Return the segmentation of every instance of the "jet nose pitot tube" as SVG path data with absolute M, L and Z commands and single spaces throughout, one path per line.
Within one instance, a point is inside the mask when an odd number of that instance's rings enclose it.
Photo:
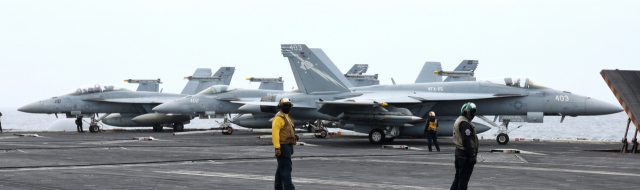
M 624 111 L 620 106 L 616 105 L 596 99 L 591 98 L 587 98 L 585 101 L 586 115 L 603 115 L 617 113 L 623 111 Z
M 38 102 L 31 103 L 26 105 L 19 108 L 18 111 L 29 113 L 43 113 L 43 103 L 42 101 L 38 101 Z

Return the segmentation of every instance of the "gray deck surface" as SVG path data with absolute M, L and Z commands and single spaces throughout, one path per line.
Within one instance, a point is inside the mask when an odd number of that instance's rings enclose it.
M 270 139 L 260 139 L 254 138 L 262 133 L 236 132 L 232 135 L 208 134 L 172 136 L 170 132 L 106 132 L 94 134 L 86 133 L 59 132 L 55 133 L 38 133 L 41 137 L 19 137 L 6 133 L 0 135 L 0 189 L 272 189 L 276 163 Z M 454 146 L 450 139 L 440 139 L 442 152 L 427 152 L 426 139 L 397 139 L 390 144 L 411 146 L 416 149 L 381 149 L 379 145 L 370 144 L 367 138 L 357 137 L 334 136 L 326 139 L 300 139 L 309 146 L 295 146 L 293 179 L 297 189 L 448 189 L 454 177 L 453 154 Z M 481 155 L 485 161 L 477 164 L 470 183 L 471 189 L 637 189 L 639 184 L 640 154 L 626 154 L 586 151 L 600 149 L 619 149 L 621 145 L 609 145 L 527 142 L 511 142 L 505 146 L 500 146 L 494 141 L 480 141 Z M 488 153 L 493 148 L 512 148 L 529 152 L 518 154 Z M 151 141 L 132 141 L 132 137 L 150 137 L 159 139 Z

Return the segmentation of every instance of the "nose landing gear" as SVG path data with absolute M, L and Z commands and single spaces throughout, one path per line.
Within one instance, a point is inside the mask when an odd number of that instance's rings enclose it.
M 98 116 L 98 113 L 91 115 L 91 120 L 89 128 L 90 133 L 95 133 L 100 132 L 98 124 L 98 122 L 102 120 L 111 114 L 112 113 L 108 113 L 97 119 L 96 120 L 96 116 Z
M 521 127 L 523 126 L 521 125 L 516 127 L 510 130 L 509 131 L 508 126 L 510 122 L 510 120 L 506 119 L 501 120 L 503 121 L 501 125 L 499 125 L 494 122 L 483 116 L 475 116 L 488 123 L 492 126 L 498 128 L 498 130 L 494 136 L 496 136 L 496 140 L 498 144 L 502 145 L 506 145 L 509 141 L 509 136 L 508 134 L 512 131 Z

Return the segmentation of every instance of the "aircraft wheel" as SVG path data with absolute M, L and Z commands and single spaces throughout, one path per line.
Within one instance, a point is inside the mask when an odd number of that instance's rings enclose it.
M 153 131 L 159 132 L 163 131 L 163 127 L 160 125 L 154 125 L 153 127 Z
M 385 138 L 384 142 L 393 142 L 395 138 Z
M 181 123 L 174 123 L 174 126 L 173 127 L 175 132 L 182 132 L 184 129 L 184 125 Z
M 506 134 L 503 133 L 499 134 L 496 138 L 497 142 L 501 145 L 506 145 L 509 141 L 509 136 Z
M 370 132 L 369 137 L 369 139 L 371 143 L 375 144 L 379 144 L 385 141 L 385 136 L 384 132 L 380 129 L 374 129 Z
M 222 130 L 225 131 L 221 133 L 224 135 L 231 135 L 233 132 L 233 128 L 231 127 L 227 127 Z
M 99 127 L 96 125 L 91 126 L 89 127 L 89 131 L 92 133 L 96 133 L 99 132 Z
M 326 138 L 328 132 L 327 131 L 323 129 L 324 130 L 321 130 L 318 132 L 322 134 L 320 135 L 316 135 L 316 138 Z

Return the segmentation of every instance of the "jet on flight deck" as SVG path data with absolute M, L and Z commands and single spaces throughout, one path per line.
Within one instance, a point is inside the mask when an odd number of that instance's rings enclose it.
M 156 113 L 152 111 L 152 108 L 164 102 L 171 101 L 189 95 L 213 85 L 220 84 L 228 85 L 235 71 L 235 67 L 221 67 L 215 74 L 211 75 L 211 69 L 206 68 L 201 68 L 197 69 L 193 76 L 185 77 L 189 81 L 183 90 L 182 94 L 162 93 L 157 91 L 157 84 L 161 83 L 158 78 L 157 82 L 152 82 L 155 80 L 143 80 L 129 79 L 124 81 L 131 83 L 141 83 L 137 91 L 132 91 L 122 88 L 117 88 L 112 85 L 100 85 L 102 84 L 90 85 L 75 89 L 69 93 L 32 103 L 19 108 L 18 111 L 29 113 L 37 113 L 56 114 L 61 113 L 65 114 L 67 118 L 74 118 L 78 116 L 91 117 L 89 132 L 99 132 L 98 122 L 101 121 L 106 124 L 119 127 L 144 127 L 153 126 L 153 130 L 160 131 L 164 127 L 172 127 L 176 131 L 182 131 L 185 123 L 189 123 L 192 118 L 190 115 L 176 115 Z M 99 113 L 106 113 L 97 119 Z
M 375 143 L 388 142 L 399 136 L 422 136 L 426 126 L 425 119 L 429 111 L 436 111 L 440 125 L 438 136 L 451 136 L 453 131 L 453 123 L 460 114 L 460 106 L 467 102 L 473 102 L 478 106 L 477 115 L 482 118 L 487 115 L 493 115 L 502 120 L 505 129 L 511 120 L 532 123 L 541 123 L 546 116 L 582 116 L 612 114 L 622 111 L 621 107 L 589 97 L 553 89 L 524 77 L 502 77 L 494 79 L 477 81 L 458 81 L 353 87 L 321 49 L 309 49 L 305 44 L 283 44 L 281 47 L 283 56 L 287 58 L 294 74 L 298 88 L 298 92 L 288 92 L 261 98 L 260 102 L 248 101 L 231 101 L 235 103 L 246 104 L 238 108 L 242 112 L 261 114 L 277 112 L 278 100 L 284 97 L 291 98 L 293 105 L 291 116 L 296 119 L 310 120 L 315 119 L 338 121 L 340 125 L 353 124 L 356 132 L 368 133 L 370 142 Z M 500 128 L 497 140 L 500 144 L 508 143 L 508 130 Z M 484 129 L 476 129 L 480 132 Z
M 224 129 L 223 134 L 227 135 L 233 133 L 233 128 L 231 128 L 230 123 L 242 123 L 244 127 L 261 128 L 270 128 L 271 124 L 270 119 L 273 118 L 273 114 L 245 114 L 237 109 L 244 104 L 233 103 L 230 101 L 258 101 L 263 97 L 284 93 L 283 88 L 283 82 L 282 78 L 257 78 L 254 77 L 246 79 L 252 82 L 261 82 L 259 89 L 241 89 L 231 88 L 227 85 L 216 85 L 208 88 L 194 95 L 185 97 L 164 103 L 153 108 L 153 111 L 166 114 L 175 114 L 182 115 L 186 114 L 198 116 L 203 119 L 208 119 L 210 115 L 219 118 L 224 118 L 224 114 L 239 114 L 221 124 Z M 345 76 L 350 75 L 354 83 L 365 84 L 378 83 L 377 74 L 375 78 L 363 74 L 369 66 L 366 64 L 356 64 Z M 308 120 L 294 120 L 294 125 L 300 125 L 312 122 Z

